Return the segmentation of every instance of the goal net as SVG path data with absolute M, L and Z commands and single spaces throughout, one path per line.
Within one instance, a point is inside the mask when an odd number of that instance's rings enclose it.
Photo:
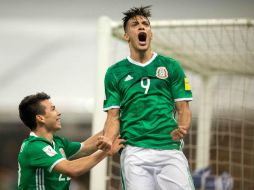
M 153 34 L 152 48 L 155 52 L 172 57 L 180 61 L 191 83 L 194 100 L 190 103 L 193 115 L 192 120 L 192 126 L 188 134 L 185 138 L 185 143 L 184 152 L 189 162 L 192 172 L 205 170 L 209 167 L 209 175 L 205 178 L 200 174 L 199 178 L 195 178 L 194 182 L 197 189 L 206 189 L 208 185 L 210 189 L 219 189 L 223 186 L 218 185 L 224 178 L 220 177 L 225 174 L 231 178 L 230 184 L 237 190 L 254 189 L 254 102 L 252 99 L 254 96 L 254 20 L 240 19 L 213 19 L 211 20 L 181 20 L 159 21 L 151 22 Z M 102 102 L 104 97 L 103 80 L 107 67 L 121 59 L 129 55 L 128 44 L 123 41 L 123 30 L 121 24 L 112 21 L 104 17 L 99 20 L 98 35 L 98 72 L 96 108 L 93 123 L 93 130 L 96 131 L 102 128 L 105 116 L 102 112 Z M 101 167 L 92 171 L 91 180 L 91 189 L 96 189 L 93 179 L 100 174 L 105 175 L 105 184 L 103 188 L 109 190 L 117 190 L 121 189 L 120 180 L 120 175 L 119 154 L 107 160 Z M 224 181 L 224 185 L 230 182 Z

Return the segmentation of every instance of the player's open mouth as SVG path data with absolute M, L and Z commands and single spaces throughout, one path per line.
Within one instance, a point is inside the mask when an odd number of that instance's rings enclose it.
M 145 44 L 147 36 L 148 35 L 144 32 L 140 32 L 138 35 L 138 39 L 141 44 Z

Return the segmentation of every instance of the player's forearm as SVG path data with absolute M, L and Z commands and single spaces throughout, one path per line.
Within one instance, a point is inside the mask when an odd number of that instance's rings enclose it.
M 177 104 L 177 108 L 178 122 L 178 126 L 181 127 L 185 128 L 187 130 L 190 128 L 191 124 L 191 112 L 189 108 L 188 102 L 181 102 Z
M 55 166 L 53 170 L 57 171 L 68 176 L 72 177 L 76 177 L 81 175 L 88 171 L 106 157 L 108 155 L 104 152 L 99 150 L 99 151 L 96 152 L 89 156 L 80 158 L 72 161 L 64 160 L 60 162 Z
M 120 126 L 119 110 L 117 109 L 118 110 L 114 109 L 116 110 L 110 110 L 108 111 L 108 115 L 106 120 L 103 132 L 103 135 L 109 138 L 113 141 L 118 134 L 119 134 Z
M 191 119 L 191 113 L 189 107 L 188 102 L 184 101 L 179 101 L 181 102 L 176 102 L 176 108 L 178 119 L 178 128 L 177 128 L 171 132 L 171 136 L 173 140 L 178 140 L 183 139 L 186 134 L 187 134 L 190 127 Z
M 118 136 L 120 127 L 119 114 L 119 109 L 115 109 L 117 108 L 108 110 L 107 117 L 104 128 L 103 133 L 103 135 L 98 137 L 98 141 L 97 145 L 98 149 L 109 152 L 112 148 L 113 143 L 117 136 Z
M 84 148 L 82 148 L 80 156 L 86 156 L 91 154 L 98 150 L 97 145 L 96 147 L 97 140 L 99 136 L 103 135 L 103 132 L 101 131 L 96 134 L 88 138 L 88 139 L 83 142 L 82 141 L 83 147 Z
M 119 125 L 120 125 L 119 121 L 109 121 L 105 123 L 104 131 L 103 135 L 109 138 L 113 141 L 118 134 L 119 134 L 119 127 L 120 129 Z

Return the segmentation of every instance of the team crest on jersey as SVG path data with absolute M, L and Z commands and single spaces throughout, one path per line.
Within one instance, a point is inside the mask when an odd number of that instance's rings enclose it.
M 166 68 L 167 67 L 158 67 L 156 71 L 156 76 L 161 79 L 165 79 L 168 78 L 168 72 Z
M 42 149 L 47 155 L 51 157 L 57 154 L 57 152 L 49 145 L 47 146 Z

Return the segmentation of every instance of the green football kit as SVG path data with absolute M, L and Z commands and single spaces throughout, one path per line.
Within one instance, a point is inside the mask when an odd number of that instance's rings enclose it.
M 133 146 L 146 148 L 170 150 L 174 149 L 178 150 L 181 149 L 181 141 L 176 141 L 169 135 L 171 131 L 177 128 L 177 122 L 174 117 L 175 111 L 175 102 L 180 101 L 192 101 L 192 94 L 189 82 L 182 69 L 179 63 L 174 59 L 153 53 L 153 57 L 147 63 L 143 64 L 136 62 L 129 57 L 120 61 L 108 68 L 104 81 L 105 85 L 105 94 L 106 98 L 104 102 L 104 111 L 114 108 L 120 108 L 120 130 L 121 138 L 125 139 L 127 144 Z
M 78 153 L 82 146 L 81 142 L 72 142 L 65 139 L 61 137 L 54 135 L 52 143 L 46 139 L 41 137 L 36 136 L 32 131 L 29 137 L 23 141 L 18 158 L 19 171 L 18 186 L 18 190 L 68 190 L 70 183 L 70 177 L 64 175 L 58 172 L 52 171 L 55 165 L 64 159 L 68 159 Z
M 175 102 L 180 101 L 192 101 L 192 96 L 191 87 L 179 63 L 174 59 L 153 53 L 153 57 L 147 62 L 142 64 L 135 61 L 128 57 L 109 67 L 105 76 L 105 92 L 104 111 L 116 108 L 120 108 L 120 130 L 121 138 L 126 139 L 126 147 L 122 150 L 120 159 L 121 167 L 122 190 L 132 190 L 143 189 L 150 190 L 159 189 L 163 190 L 172 189 L 177 189 L 194 190 L 193 185 L 188 166 L 188 162 L 182 151 L 181 152 L 183 140 L 173 140 L 170 133 L 179 126 L 174 118 L 175 112 Z

